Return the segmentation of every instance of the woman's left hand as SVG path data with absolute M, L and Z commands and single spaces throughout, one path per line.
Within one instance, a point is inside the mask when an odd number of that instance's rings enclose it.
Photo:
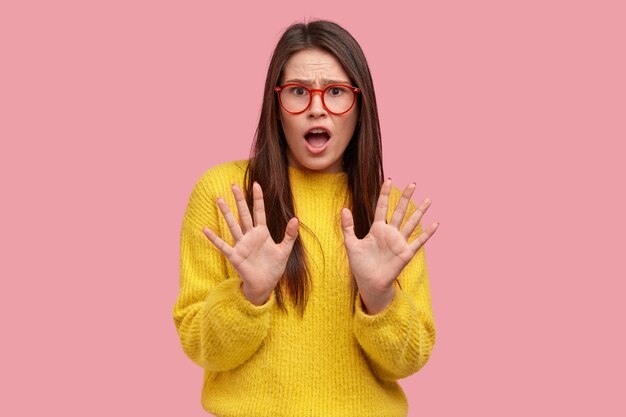
M 387 179 L 383 184 L 376 208 L 374 220 L 369 232 L 363 239 L 358 239 L 354 232 L 354 224 L 352 214 L 348 208 L 342 208 L 341 221 L 345 245 L 351 270 L 357 282 L 361 295 L 367 294 L 367 298 L 374 299 L 379 296 L 383 297 L 393 291 L 393 282 L 418 251 L 435 232 L 439 224 L 435 222 L 409 245 L 408 240 L 420 220 L 430 205 L 430 201 L 425 199 L 400 230 L 401 223 L 405 216 L 407 207 L 415 188 L 415 182 L 406 187 L 389 223 L 386 223 L 386 218 L 390 193 L 392 186 L 391 179 Z

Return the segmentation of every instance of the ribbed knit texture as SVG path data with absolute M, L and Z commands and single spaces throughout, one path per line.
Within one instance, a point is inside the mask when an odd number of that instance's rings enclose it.
M 180 292 L 173 309 L 173 317 L 185 354 L 205 369 L 201 396 L 204 409 L 219 417 L 400 417 L 408 414 L 407 399 L 397 380 L 417 372 L 428 361 L 435 342 L 435 328 L 423 246 L 399 276 L 402 290 L 394 283 L 396 294 L 391 304 L 378 314 L 369 315 L 364 312 L 361 297 L 357 294 L 355 315 L 351 313 L 350 272 L 341 229 L 341 211 L 347 191 L 347 173 L 310 174 L 289 166 L 289 175 L 298 219 L 314 232 L 319 242 L 302 227 L 298 229 L 309 260 L 312 277 L 312 287 L 304 318 L 299 317 L 286 292 L 287 315 L 278 308 L 274 292 L 263 306 L 257 306 L 248 301 L 240 288 L 241 280 L 230 263 L 202 232 L 203 227 L 209 227 L 233 247 L 234 240 L 214 199 L 222 197 L 239 220 L 231 183 L 238 184 L 242 188 L 247 159 L 220 164 L 208 169 L 194 185 L 182 223 L 180 257 Z M 387 216 L 388 222 L 401 196 L 401 190 L 393 186 Z M 413 241 L 421 232 L 421 221 L 409 240 Z M 412 201 L 403 223 L 416 208 Z

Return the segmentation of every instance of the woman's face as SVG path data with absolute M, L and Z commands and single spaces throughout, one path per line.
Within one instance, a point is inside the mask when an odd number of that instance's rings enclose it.
M 322 173 L 343 172 L 342 163 L 344 151 L 353 135 L 359 117 L 358 100 L 348 112 L 338 115 L 330 113 L 323 107 L 321 94 L 313 93 L 311 104 L 305 111 L 299 114 L 290 114 L 280 105 L 280 118 L 288 146 L 288 164 L 303 170 L 310 170 Z M 338 83 L 352 85 L 350 79 L 337 59 L 330 53 L 317 49 L 304 49 L 292 55 L 285 65 L 280 85 L 295 82 L 302 84 L 311 89 L 323 89 L 329 84 L 334 84 Z M 313 138 L 307 134 L 314 126 L 323 128 L 330 134 L 330 139 L 326 141 L 322 138 Z

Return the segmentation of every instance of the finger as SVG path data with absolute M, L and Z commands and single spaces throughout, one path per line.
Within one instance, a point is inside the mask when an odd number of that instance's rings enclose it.
M 223 254 L 229 259 L 234 249 L 226 243 L 209 228 L 203 228 L 203 232 L 207 237 L 220 251 Z
M 253 184 L 253 207 L 255 226 L 266 225 L 266 221 L 264 203 L 262 190 L 260 185 L 255 181 Z
M 282 246 L 286 253 L 290 253 L 292 249 L 298 234 L 299 221 L 297 217 L 295 217 L 290 219 L 286 226 L 286 229 L 284 238 L 280 245 Z
M 353 217 L 351 211 L 347 208 L 342 208 L 341 213 L 341 224 L 344 237 L 344 240 L 347 244 L 353 241 L 358 239 L 355 234 L 354 229 L 354 224 Z
M 216 201 L 225 219 L 229 229 L 231 232 L 235 242 L 238 242 L 243 236 L 241 229 L 238 223 L 233 214 L 230 210 L 226 202 L 219 196 Z
M 408 204 L 414 191 L 417 185 L 413 182 L 406 187 L 396 208 L 392 216 L 391 220 L 389 224 L 399 229 L 402 222 L 405 216 Z
M 414 255 L 419 249 L 422 246 L 430 239 L 437 229 L 440 223 L 433 223 L 430 227 L 414 240 L 409 246 L 409 247 Z
M 382 184 L 381 190 L 377 204 L 374 219 L 374 221 L 378 221 L 385 222 L 387 214 L 389 196 L 391 188 L 391 179 L 389 178 Z
M 426 198 L 420 205 L 412 214 L 409 218 L 404 225 L 401 230 L 402 235 L 408 240 L 415 228 L 419 223 L 422 217 L 432 202 L 427 198 Z
M 253 228 L 253 223 L 252 218 L 243 193 L 241 189 L 237 185 L 233 184 L 232 186 L 232 190 L 236 200 L 239 217 L 241 222 L 242 230 L 244 234 Z

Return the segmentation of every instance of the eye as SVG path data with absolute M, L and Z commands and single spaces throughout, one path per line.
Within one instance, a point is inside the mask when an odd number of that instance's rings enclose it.
M 334 97 L 337 97 L 343 94 L 344 93 L 344 89 L 340 87 L 333 87 L 329 90 L 329 94 Z
M 300 96 L 307 95 L 307 90 L 302 87 L 295 86 L 289 88 L 289 93 L 296 96 Z

